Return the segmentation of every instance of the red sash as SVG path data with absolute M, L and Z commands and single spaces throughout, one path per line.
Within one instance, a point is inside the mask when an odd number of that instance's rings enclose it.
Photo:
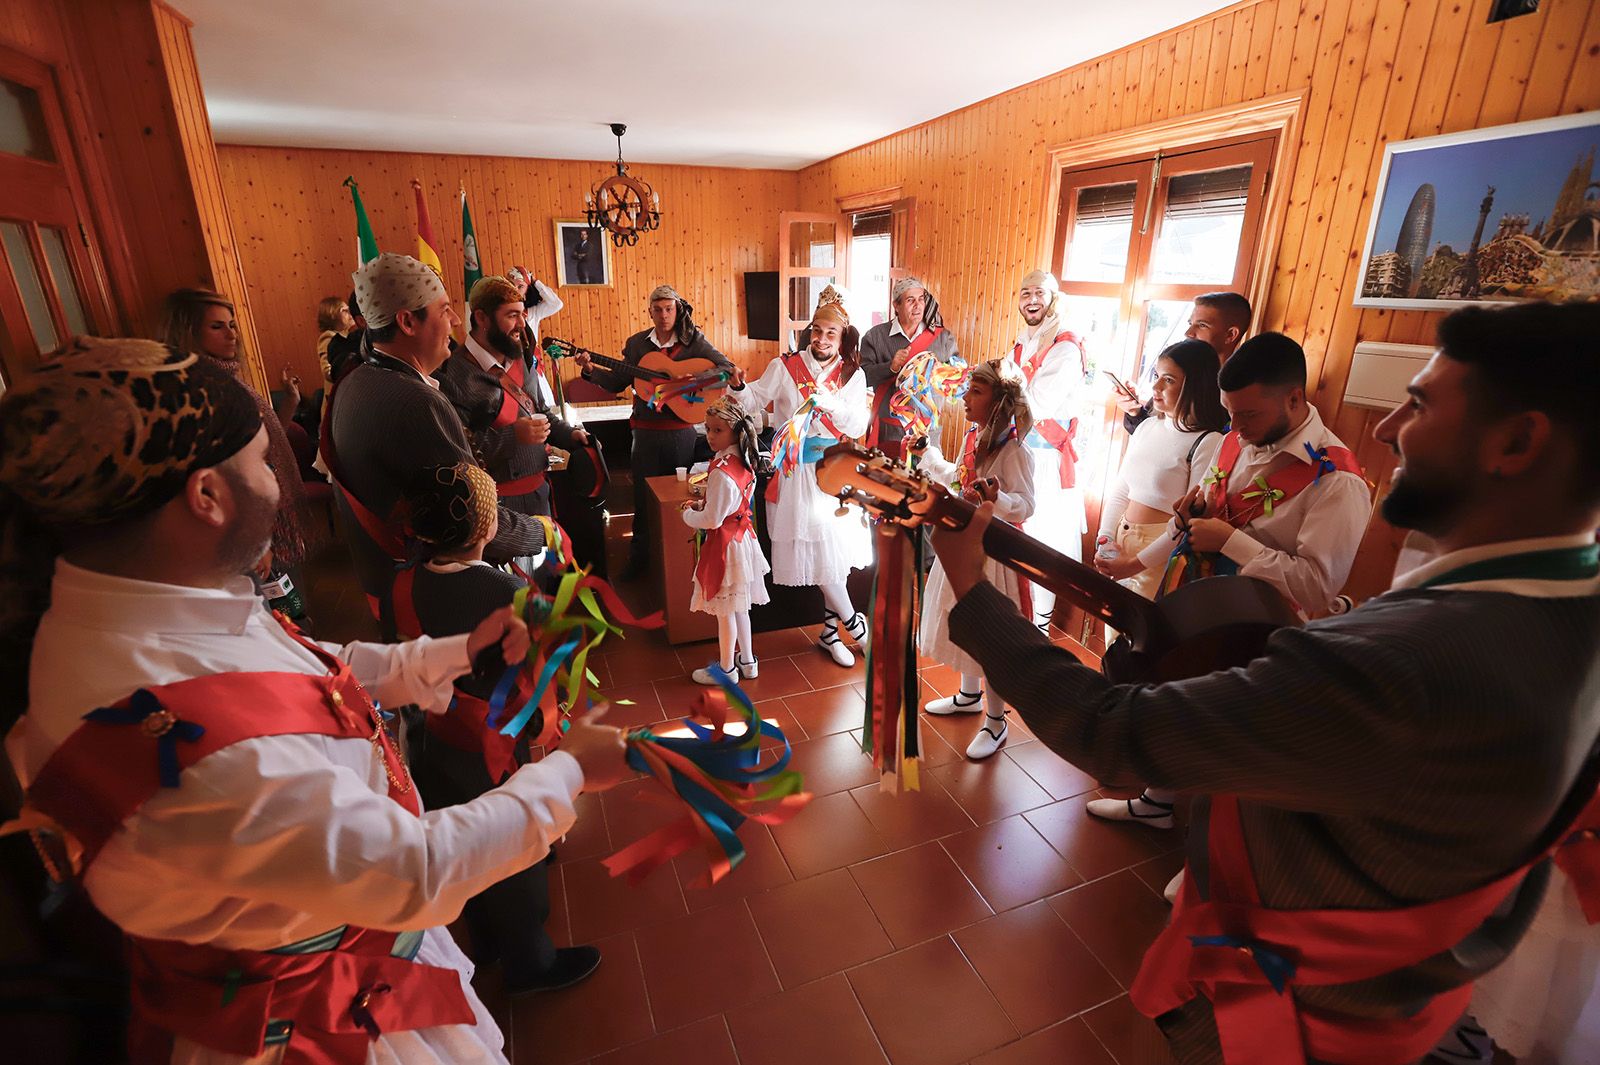
M 1244 528 L 1264 512 L 1270 495 L 1274 507 L 1284 504 L 1318 481 L 1322 475 L 1336 471 L 1349 472 L 1365 477 L 1354 452 L 1339 446 L 1330 446 L 1317 453 L 1320 461 L 1308 462 L 1297 461 L 1264 476 L 1265 490 L 1253 482 L 1235 493 L 1227 490 L 1233 471 L 1242 452 L 1242 444 L 1236 431 L 1229 431 L 1222 442 L 1211 482 L 1210 502 L 1212 513 L 1237 528 Z
M 1043 419 L 1035 422 L 1029 434 L 1028 446 L 1039 449 L 1049 448 L 1059 452 L 1059 482 L 1062 490 L 1076 486 L 1075 465 L 1080 456 L 1075 449 L 1075 439 L 1078 428 L 1078 419 L 1072 417 L 1065 426 L 1058 419 Z M 1022 345 L 1017 343 L 1012 356 L 1030 387 L 1046 356 L 1058 343 L 1071 342 L 1079 351 L 1081 368 L 1083 361 L 1081 339 L 1071 331 L 1062 331 L 1048 344 L 1038 349 L 1025 363 L 1022 357 Z
M 497 783 L 517 767 L 516 737 L 502 735 L 488 725 L 489 707 L 487 701 L 463 692 L 457 687 L 454 692 L 450 709 L 442 714 L 429 713 L 425 719 L 428 735 L 460 751 L 482 754 L 490 779 Z M 392 598 L 396 628 L 400 635 L 411 639 L 425 634 L 414 602 L 415 568 L 408 567 L 397 573 L 392 591 Z M 533 694 L 520 673 L 509 702 L 520 706 Z
M 1459 943 L 1490 917 L 1533 866 L 1552 854 L 1572 879 L 1592 923 L 1600 916 L 1600 797 L 1592 769 L 1579 778 L 1588 803 L 1552 844 L 1520 868 L 1471 892 L 1414 906 L 1384 910 L 1281 910 L 1262 907 L 1233 796 L 1214 797 L 1209 822 L 1210 901 L 1201 901 L 1191 870 L 1168 926 L 1147 953 L 1131 993 L 1133 1003 L 1153 1019 L 1203 994 L 1212 1003 L 1225 1060 L 1231 1065 L 1303 1065 L 1307 1056 L 1344 1065 L 1408 1065 L 1426 1055 L 1469 1005 L 1471 984 L 1438 995 L 1413 1017 L 1380 1020 L 1325 1014 L 1295 1002 L 1293 986 L 1328 986 L 1362 981 L 1413 966 Z M 1275 990 L 1267 970 L 1275 972 L 1282 990 Z
M 802 402 L 820 389 L 820 385 L 815 378 L 801 353 L 792 353 L 782 357 L 782 363 L 800 392 Z M 836 426 L 829 415 L 819 409 L 816 413 L 817 418 L 834 438 L 843 440 L 846 436 Z M 824 383 L 831 383 L 839 377 L 843 368 L 843 358 L 836 358 L 833 366 L 824 376 Z
M 319 436 L 321 452 L 330 474 L 330 479 L 362 529 L 377 548 L 397 562 L 406 560 L 402 530 L 397 524 L 385 521 L 363 503 L 345 487 L 344 479 L 333 445 L 331 428 L 334 392 L 330 391 L 328 398 L 329 414 L 322 419 Z M 378 613 L 374 604 L 374 617 Z
M 298 1065 L 355 1065 L 365 1060 L 370 1042 L 383 1032 L 475 1022 L 457 973 L 390 955 L 398 934 L 348 927 L 329 948 L 297 954 L 238 950 L 129 936 L 134 1015 L 130 1036 L 133 1061 L 168 1060 L 174 1034 L 227 1053 L 253 1057 L 264 1052 L 269 1020 L 294 1022 L 284 1061 Z M 330 670 L 326 675 L 263 672 L 220 674 L 144 689 L 85 720 L 53 753 L 28 791 L 28 804 L 63 824 L 83 845 L 85 868 L 128 819 L 164 786 L 182 786 L 181 772 L 217 750 L 261 736 L 308 735 L 371 739 L 384 761 L 391 798 L 412 814 L 420 813 L 415 790 L 373 704 L 346 664 L 315 645 L 280 617 L 286 629 Z
M 699 584 L 702 597 L 707 600 L 714 598 L 722 590 L 728 547 L 754 534 L 752 506 L 756 476 L 734 455 L 725 455 L 717 458 L 710 466 L 712 472 L 720 470 L 733 481 L 740 494 L 739 506 L 723 522 L 705 536 L 695 570 L 695 577 Z
M 524 364 L 520 358 L 509 359 L 506 368 L 500 373 L 494 374 L 500 386 L 502 394 L 501 405 L 492 424 L 493 428 L 505 428 L 512 425 L 519 419 L 532 413 L 524 404 L 530 399 L 525 390 L 526 376 Z M 547 480 L 547 472 L 541 471 L 515 479 L 495 482 L 498 498 L 517 497 L 535 492 L 542 488 Z
M 898 384 L 898 375 L 893 375 L 875 386 L 873 403 L 874 417 L 865 443 L 870 447 L 882 447 L 880 442 L 884 437 L 884 428 L 890 426 L 896 427 L 903 433 L 904 427 L 890 409 L 889 403 Z M 907 362 L 928 350 L 943 331 L 943 326 L 931 329 L 925 329 L 904 350 L 908 352 Z

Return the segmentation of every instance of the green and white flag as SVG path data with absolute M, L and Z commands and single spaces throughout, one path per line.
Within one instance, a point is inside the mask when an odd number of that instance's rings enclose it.
M 464 297 L 469 296 L 473 285 L 483 276 L 480 263 L 478 246 L 468 206 L 466 193 L 463 185 L 460 191 L 462 214 L 464 265 L 465 286 Z
M 380 252 L 354 178 L 346 177 L 344 185 L 350 188 L 356 215 L 358 233 L 357 268 L 378 257 Z

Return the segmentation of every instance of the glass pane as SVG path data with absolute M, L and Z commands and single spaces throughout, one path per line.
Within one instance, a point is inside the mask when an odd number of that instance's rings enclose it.
M 827 222 L 806 222 L 796 221 L 790 223 L 790 266 L 802 268 L 832 268 L 834 264 L 835 225 Z
M 832 277 L 807 277 L 791 277 L 787 315 L 790 320 L 808 323 L 815 307 L 817 299 L 825 287 L 836 282 Z
M 0 78 L 0 152 L 54 163 L 55 157 L 39 96 L 33 88 Z
M 14 222 L 0 222 L 0 238 L 13 275 L 20 290 L 28 323 L 40 353 L 49 352 L 58 346 L 59 338 L 48 308 L 48 303 L 22 226 Z
M 1154 364 L 1161 351 L 1183 338 L 1188 327 L 1188 314 L 1191 304 L 1185 301 L 1153 300 L 1146 303 L 1145 331 L 1140 346 L 1137 377 L 1136 386 L 1142 396 L 1148 396 L 1148 386 L 1154 375 Z
M 88 335 L 91 331 L 87 322 L 79 292 L 68 260 L 63 229 L 51 227 L 40 227 L 40 234 L 50 272 L 70 331 L 75 335 Z
M 1133 224 L 1133 211 L 1137 187 L 1135 182 L 1078 189 L 1073 229 L 1067 253 L 1063 280 L 1121 283 L 1125 277 Z
M 1168 184 L 1168 199 L 1152 257 L 1150 281 L 1165 284 L 1227 284 L 1233 280 L 1245 215 L 1252 168 L 1247 165 L 1215 171 L 1174 176 Z
M 863 334 L 866 329 L 889 320 L 890 306 L 890 282 L 889 278 L 891 237 L 886 232 L 876 235 L 852 237 L 850 251 L 852 268 L 851 305 L 852 321 Z

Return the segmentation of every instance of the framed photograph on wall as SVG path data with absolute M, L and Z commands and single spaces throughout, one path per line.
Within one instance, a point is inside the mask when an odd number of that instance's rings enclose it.
M 1600 177 L 1594 172 L 1600 151 L 1600 113 L 1591 112 L 1387 144 L 1363 255 L 1356 306 L 1443 311 L 1472 304 L 1540 300 L 1600 300 Z
M 554 230 L 558 286 L 608 286 L 612 284 L 611 245 L 603 230 L 591 229 L 585 221 L 576 219 L 556 219 L 554 223 Z

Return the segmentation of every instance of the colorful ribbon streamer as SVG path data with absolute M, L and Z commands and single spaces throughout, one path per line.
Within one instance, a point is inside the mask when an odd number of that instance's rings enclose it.
M 1155 598 L 1159 600 L 1189 582 L 1215 576 L 1237 575 L 1238 564 L 1223 555 L 1197 552 L 1192 549 L 1188 533 L 1184 532 L 1179 538 L 1164 570 Z
M 866 655 L 867 698 L 862 749 L 872 755 L 884 791 L 919 790 L 919 733 L 920 687 L 917 671 L 916 627 L 920 612 L 921 535 L 890 522 L 876 524 L 878 569 L 873 584 L 870 638 Z
M 950 363 L 940 362 L 930 348 L 915 356 L 903 369 L 889 404 L 891 413 L 900 421 L 908 438 L 926 435 L 943 404 L 964 396 L 970 377 L 970 366 L 958 359 Z
M 724 368 L 700 374 L 656 384 L 644 402 L 655 410 L 662 410 L 671 400 L 678 399 L 691 403 L 706 403 L 703 392 L 724 387 L 732 380 L 732 374 Z
M 560 738 L 563 713 L 582 702 L 597 680 L 587 664 L 589 656 L 609 634 L 621 634 L 623 626 L 658 629 L 663 623 L 660 611 L 643 618 L 635 617 L 608 583 L 583 569 L 569 569 L 561 578 L 554 596 L 547 597 L 531 586 L 517 590 L 512 607 L 526 622 L 533 640 L 526 661 L 509 667 L 497 684 L 489 700 L 488 724 L 508 736 L 520 736 L 537 710 L 543 713 L 543 726 L 533 745 L 549 747 Z M 531 694 L 505 724 L 501 723 L 520 674 L 534 678 Z
M 742 861 L 747 853 L 737 833 L 749 820 L 768 825 L 785 822 L 812 799 L 803 791 L 801 774 L 788 768 L 791 746 L 780 728 L 761 719 L 750 699 L 729 676 L 715 675 L 721 690 L 702 693 L 684 722 L 692 734 L 687 737 L 658 736 L 649 728 L 632 731 L 626 741 L 628 766 L 647 775 L 687 808 L 674 822 L 616 852 L 602 862 L 613 877 L 624 876 L 633 884 L 700 843 L 707 855 L 707 870 L 691 884 L 701 888 L 717 882 Z M 762 766 L 762 738 L 782 742 L 781 754 Z M 739 735 L 726 730 L 732 717 L 738 717 L 745 726 Z
M 816 407 L 814 400 L 809 394 L 793 415 L 775 435 L 772 451 L 772 462 L 779 478 L 788 478 L 804 459 L 805 444 Z

